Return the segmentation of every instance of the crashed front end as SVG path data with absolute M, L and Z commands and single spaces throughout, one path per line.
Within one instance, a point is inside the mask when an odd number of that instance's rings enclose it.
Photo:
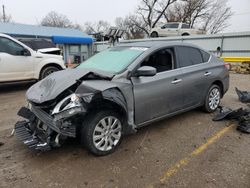
M 78 125 L 80 125 L 82 117 L 86 114 L 86 108 L 85 104 L 84 99 L 80 97 L 75 94 L 71 94 L 60 101 L 60 102 L 53 106 L 46 107 L 30 102 L 28 107 L 22 107 L 17 114 L 27 120 L 17 122 L 15 126 L 15 130 L 16 136 L 32 149 L 44 151 L 49 150 L 54 147 L 60 147 L 64 140 L 69 137 L 74 138 L 77 136 Z M 86 100 L 90 97 L 88 96 Z
M 94 97 L 99 97 L 99 91 L 90 87 L 85 87 L 83 82 L 91 80 L 96 80 L 101 79 L 109 81 L 111 80 L 112 76 L 94 73 L 88 70 L 74 69 L 66 69 L 68 70 L 59 71 L 52 74 L 35 84 L 27 90 L 26 96 L 28 103 L 27 107 L 22 107 L 17 114 L 26 120 L 18 121 L 15 125 L 15 133 L 17 137 L 32 149 L 43 150 L 49 150 L 54 147 L 58 147 L 68 138 L 75 138 L 80 131 L 77 131 L 81 126 L 85 116 L 89 104 Z

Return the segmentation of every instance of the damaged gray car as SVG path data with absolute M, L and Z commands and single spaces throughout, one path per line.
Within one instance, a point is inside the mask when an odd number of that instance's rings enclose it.
M 105 155 L 114 151 L 121 142 L 124 135 L 135 132 L 139 128 L 159 120 L 200 107 L 209 112 L 215 111 L 220 104 L 220 100 L 229 88 L 229 72 L 223 62 L 199 47 L 183 43 L 147 42 L 125 44 L 105 50 L 90 58 L 74 69 L 65 70 L 54 73 L 32 86 L 26 93 L 28 105 L 20 109 L 18 114 L 27 120 L 16 122 L 15 131 L 18 138 L 31 148 L 44 151 L 56 147 L 60 147 L 67 138 L 80 138 L 82 144 L 92 153 L 96 155 Z

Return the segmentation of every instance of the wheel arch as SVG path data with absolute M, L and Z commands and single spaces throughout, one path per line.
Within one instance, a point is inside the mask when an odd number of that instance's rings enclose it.
M 222 97 L 221 95 L 222 98 L 224 95 L 224 86 L 222 82 L 223 81 L 218 80 L 214 81 L 211 85 L 212 86 L 213 85 L 217 85 L 220 89 Z
M 185 32 L 180 35 L 182 36 L 189 36 L 190 34 L 191 33 Z
M 62 66 L 56 63 L 49 63 L 41 67 L 40 71 L 39 72 L 39 78 L 38 76 L 39 80 L 41 78 L 41 74 L 44 69 L 48 67 L 55 67 L 59 69 L 59 70 L 63 70 L 63 67 L 60 67 Z
M 88 108 L 88 113 L 94 113 L 98 111 L 105 110 L 111 110 L 118 113 L 121 117 L 125 125 L 127 121 L 127 110 L 122 106 L 116 102 L 108 99 L 102 98 L 98 98 L 100 99 L 96 99 L 91 102 Z
M 150 36 L 151 38 L 154 33 L 157 35 L 154 37 L 159 37 L 159 35 L 158 31 L 152 31 L 150 34 Z

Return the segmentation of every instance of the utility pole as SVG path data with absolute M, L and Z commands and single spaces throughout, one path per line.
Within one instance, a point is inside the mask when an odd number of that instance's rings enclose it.
M 6 6 L 2 5 L 3 13 L 3 22 L 6 22 L 6 16 L 5 11 L 5 7 Z

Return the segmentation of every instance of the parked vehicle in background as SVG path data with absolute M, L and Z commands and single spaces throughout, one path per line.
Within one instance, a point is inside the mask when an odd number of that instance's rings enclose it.
M 32 149 L 43 150 L 48 150 L 54 147 L 59 147 L 67 137 L 81 137 L 82 143 L 91 153 L 98 155 L 105 155 L 114 151 L 120 143 L 125 134 L 135 132 L 138 128 L 159 120 L 185 112 L 198 107 L 203 107 L 205 111 L 212 112 L 216 110 L 222 98 L 229 88 L 229 73 L 223 61 L 196 46 L 190 44 L 180 43 L 146 42 L 125 44 L 105 50 L 93 56 L 74 69 L 68 69 L 51 75 L 34 85 L 27 91 L 26 96 L 29 103 L 28 107 L 22 107 L 18 114 L 28 120 L 15 123 L 16 136 Z
M 160 27 L 153 28 L 151 31 L 150 37 L 162 37 L 179 36 L 185 36 L 201 34 L 205 34 L 205 31 L 204 31 L 197 29 L 191 28 L 188 24 L 184 23 L 174 22 L 170 22 L 172 23 L 168 23 Z
M 4 34 L 0 34 L 0 83 L 5 82 L 25 81 L 28 80 L 39 80 L 44 78 L 50 74 L 57 71 L 65 68 L 64 62 L 62 56 L 58 55 L 44 54 L 37 51 L 32 50 L 32 49 L 21 42 L 9 36 Z
M 44 39 L 19 39 L 20 43 L 21 42 L 35 51 L 38 51 L 42 53 L 46 54 L 61 55 L 61 50 L 58 48 L 57 48 L 55 44 L 48 40 Z

